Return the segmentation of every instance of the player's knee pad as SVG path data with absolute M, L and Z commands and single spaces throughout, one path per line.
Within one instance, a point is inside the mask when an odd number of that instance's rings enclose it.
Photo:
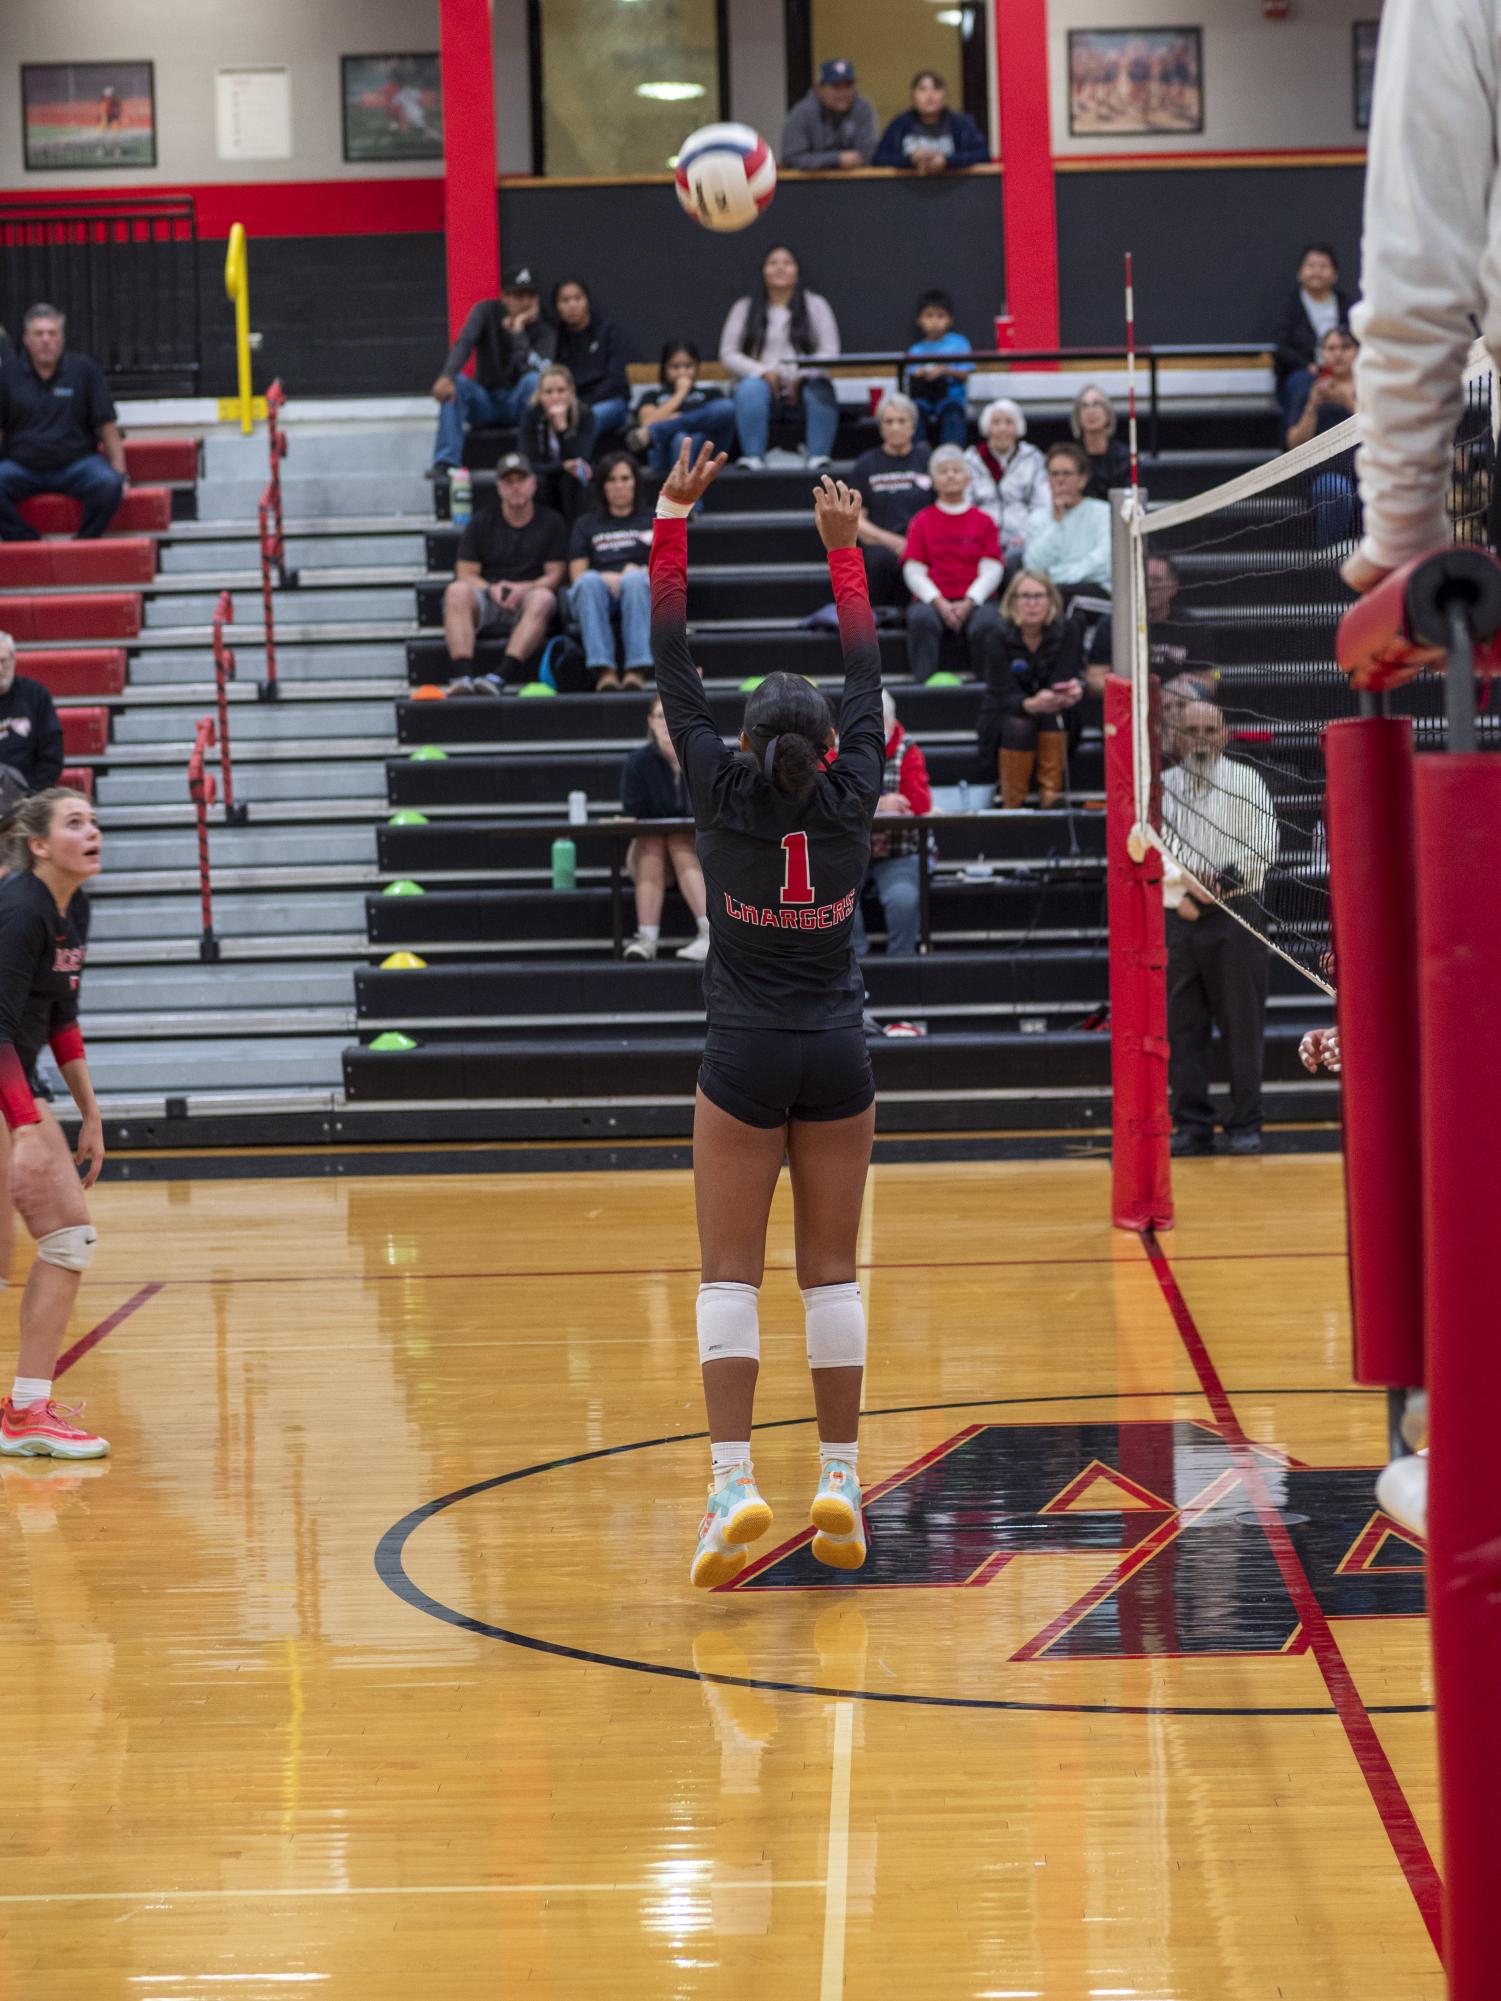
M 57 1229 L 39 1238 L 37 1254 L 41 1260 L 63 1269 L 78 1272 L 86 1271 L 92 1260 L 98 1235 L 92 1225 L 85 1224 Z
M 697 1301 L 697 1331 L 701 1363 L 733 1358 L 760 1360 L 758 1288 L 734 1282 L 714 1282 L 701 1285 Z
M 811 1368 L 864 1367 L 867 1351 L 866 1313 L 858 1284 L 849 1282 L 803 1289 L 808 1360 Z

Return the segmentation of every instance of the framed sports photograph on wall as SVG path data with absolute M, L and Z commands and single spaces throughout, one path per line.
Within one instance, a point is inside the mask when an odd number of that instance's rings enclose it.
M 1379 24 L 1378 20 L 1353 22 L 1354 123 L 1358 131 L 1367 131 L 1370 125 Z
M 431 53 L 342 56 L 343 157 L 348 163 L 443 158 L 442 104 L 439 54 Z
M 153 64 L 149 61 L 21 65 L 22 120 L 25 170 L 32 172 L 69 169 L 140 169 L 157 165 Z
M 1203 87 L 1201 33 L 1197 27 L 1070 30 L 1068 34 L 1069 130 L 1072 136 L 1108 137 L 1202 132 L 1203 128 Z

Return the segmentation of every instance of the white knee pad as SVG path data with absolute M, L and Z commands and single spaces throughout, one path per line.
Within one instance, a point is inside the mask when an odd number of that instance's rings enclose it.
M 758 1288 L 730 1281 L 701 1284 L 697 1301 L 697 1326 L 700 1361 L 706 1362 L 731 1358 L 760 1359 Z
M 92 1225 L 86 1224 L 57 1229 L 39 1239 L 37 1255 L 40 1259 L 63 1269 L 79 1272 L 86 1271 L 92 1260 L 98 1235 Z
M 811 1368 L 864 1367 L 867 1353 L 867 1334 L 865 1312 L 858 1283 L 848 1282 L 803 1290 L 808 1360 Z

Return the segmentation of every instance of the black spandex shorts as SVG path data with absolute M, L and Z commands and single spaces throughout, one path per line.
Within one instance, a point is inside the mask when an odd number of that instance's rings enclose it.
M 774 1129 L 790 1120 L 833 1121 L 860 1115 L 873 1103 L 875 1090 L 864 1027 L 860 1025 L 808 1032 L 749 1026 L 710 1026 L 698 1081 L 705 1098 L 732 1117 L 757 1128 Z

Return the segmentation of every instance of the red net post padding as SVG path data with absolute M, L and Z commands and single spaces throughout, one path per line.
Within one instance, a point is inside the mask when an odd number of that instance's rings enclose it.
M 1337 660 L 1355 688 L 1368 692 L 1384 692 L 1403 685 L 1425 669 L 1442 663 L 1449 636 L 1449 607 L 1460 604 L 1491 632 L 1499 622 L 1495 609 L 1501 600 L 1501 566 L 1490 552 L 1468 545 L 1438 549 L 1396 570 L 1344 614 L 1338 627 Z M 1475 654 L 1477 671 L 1489 675 L 1501 671 L 1501 649 L 1494 640 Z
M 1445 1880 L 1444 1951 L 1451 2001 L 1493 2001 L 1497 1990 L 1496 1875 L 1501 1826 L 1501 1491 L 1496 1475 L 1497 1429 L 1501 1419 L 1501 1343 L 1496 1334 L 1497 1254 L 1496 1151 L 1501 1125 L 1501 927 L 1494 918 L 1496 860 L 1501 851 L 1501 759 L 1493 755 L 1435 755 L 1418 760 L 1415 787 L 1424 1150 L 1428 1375 L 1430 1397 L 1429 1596 L 1435 1666 Z
M 227 684 L 236 674 L 235 654 L 225 639 L 225 629 L 234 619 L 232 594 L 228 590 L 220 592 L 213 619 L 213 652 L 215 672 L 218 730 L 226 823 L 241 824 L 248 818 L 248 810 L 244 804 L 236 805 L 233 792 L 232 759 Z
M 1411 724 L 1405 719 L 1370 717 L 1337 722 L 1325 733 L 1326 811 L 1343 1091 L 1344 1144 L 1355 1379 L 1364 1384 L 1402 1389 L 1425 1381 L 1422 1237 L 1422 1158 L 1418 1050 L 1417 892 L 1413 826 L 1413 752 Z
M 1115 1227 L 1131 1230 L 1171 1227 L 1173 1220 L 1169 1148 L 1166 995 L 1166 962 L 1161 857 L 1154 847 L 1140 863 L 1131 857 L 1130 840 L 1135 821 L 1130 682 L 1111 674 L 1105 692 L 1110 998 L 1113 1094 L 1112 1163 L 1112 1208 Z
M 220 949 L 213 929 L 210 861 L 208 831 L 208 811 L 216 796 L 214 776 L 205 767 L 205 754 L 215 743 L 215 724 L 212 717 L 203 717 L 197 724 L 194 746 L 187 767 L 188 791 L 195 813 L 197 835 L 202 927 L 200 942 L 200 958 L 206 962 L 218 961 Z

